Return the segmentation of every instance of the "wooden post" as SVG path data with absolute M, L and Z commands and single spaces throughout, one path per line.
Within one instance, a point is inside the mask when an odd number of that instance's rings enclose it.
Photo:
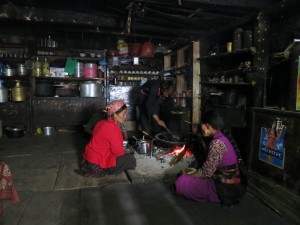
M 178 93 L 182 93 L 181 92 L 186 90 L 186 80 L 185 80 L 183 75 L 182 74 L 178 74 L 177 76 L 176 74 L 176 89 Z M 177 57 L 176 68 L 180 68 L 180 67 L 184 66 L 185 61 L 184 56 L 184 48 L 181 48 L 177 50 Z M 178 72 L 180 72 L 179 70 Z
M 165 70 L 171 67 L 171 55 L 165 55 L 164 58 L 164 70 Z
M 193 44 L 193 82 L 192 101 L 192 106 L 193 104 L 192 113 L 192 123 L 195 124 L 199 124 L 200 122 L 200 118 L 201 100 L 200 95 L 201 97 L 201 83 L 200 64 L 200 59 L 199 61 L 200 53 L 200 42 L 198 41 L 194 41 Z

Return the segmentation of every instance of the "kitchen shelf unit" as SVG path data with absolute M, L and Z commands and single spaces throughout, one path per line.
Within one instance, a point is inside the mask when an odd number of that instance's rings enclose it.
M 200 78 L 202 107 L 203 111 L 210 110 L 215 110 L 222 116 L 225 122 L 225 128 L 230 131 L 236 128 L 245 128 L 247 123 L 248 112 L 251 106 L 253 106 L 253 88 L 255 87 L 257 76 L 257 66 L 253 64 L 255 62 L 254 58 L 257 51 L 253 45 L 253 47 L 241 49 L 231 52 L 224 52 L 201 56 L 197 59 L 201 65 Z M 213 104 L 216 99 L 216 94 L 219 98 L 220 104 Z M 231 101 L 230 99 L 236 99 Z
M 90 117 L 97 109 L 102 108 L 106 105 L 106 96 L 92 98 L 76 96 L 77 97 L 51 97 L 35 96 L 35 88 L 37 82 L 43 82 L 51 84 L 72 83 L 80 84 L 81 82 L 92 81 L 98 81 L 105 82 L 106 78 L 106 66 L 103 66 L 103 72 L 101 77 L 93 78 L 61 77 L 33 77 L 29 69 L 29 75 L 23 76 L 1 76 L 0 79 L 4 80 L 4 83 L 7 88 L 11 88 L 15 85 L 15 80 L 20 80 L 23 87 L 26 87 L 26 100 L 22 102 L 15 102 L 9 101 L 4 103 L 0 103 L 0 119 L 2 120 L 4 129 L 7 126 L 24 127 L 27 133 L 35 133 L 38 127 L 46 126 L 63 127 L 69 128 L 74 127 L 82 127 L 90 118 Z M 22 53 L 24 48 L 32 53 L 27 55 L 25 59 L 23 56 L 19 58 L 9 57 L 0 57 L 0 61 L 5 65 L 8 64 L 14 67 L 15 66 L 20 63 L 27 63 L 34 62 L 38 56 L 40 62 L 43 62 L 45 57 L 50 65 L 53 65 L 64 69 L 67 58 L 76 58 L 79 62 L 88 63 L 94 63 L 98 64 L 100 60 L 105 60 L 103 52 L 101 50 L 101 57 L 91 57 L 87 54 L 84 58 L 79 55 L 80 49 L 76 53 L 74 49 L 70 50 L 61 48 L 37 48 L 40 50 L 44 51 L 43 54 L 37 54 L 37 51 L 33 49 L 29 49 L 25 46 L 21 46 L 17 50 Z M 100 50 L 91 50 L 88 52 L 94 52 L 95 54 L 99 54 Z M 49 51 L 53 51 L 53 55 L 49 55 Z
M 144 79 L 160 79 L 162 70 L 163 59 L 159 57 L 155 57 L 151 58 L 147 57 L 139 57 L 137 66 L 134 63 L 134 57 L 125 56 L 127 57 L 118 57 L 111 60 L 115 60 L 110 66 L 109 64 L 110 69 L 109 76 L 109 83 L 116 85 L 128 85 L 137 86 L 139 82 Z

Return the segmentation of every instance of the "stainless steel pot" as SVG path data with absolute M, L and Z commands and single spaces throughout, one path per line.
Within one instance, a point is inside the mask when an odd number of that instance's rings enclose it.
M 14 76 L 15 74 L 15 69 L 10 66 L 11 65 L 6 65 L 4 69 L 4 76 Z
M 82 82 L 80 85 L 80 96 L 83 97 L 101 97 L 102 95 L 102 85 L 101 83 L 90 81 L 86 81 L 88 82 Z
M 17 67 L 17 75 L 20 76 L 24 76 L 28 75 L 28 70 L 25 64 L 18 64 Z
M 43 127 L 43 134 L 47 136 L 53 135 L 55 131 L 55 128 L 54 127 L 46 126 L 48 127 Z

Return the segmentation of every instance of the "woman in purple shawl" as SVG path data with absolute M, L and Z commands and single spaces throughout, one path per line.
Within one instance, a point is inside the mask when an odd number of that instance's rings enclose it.
M 233 138 L 222 130 L 223 126 L 223 120 L 218 114 L 212 111 L 209 111 L 203 114 L 201 128 L 203 136 L 211 138 L 209 145 L 207 157 L 201 167 L 199 167 L 199 163 L 192 163 L 190 167 L 196 168 L 195 172 L 191 173 L 182 172 L 175 182 L 174 186 L 176 195 L 195 201 L 220 202 L 226 206 L 239 203 L 241 197 L 243 193 L 241 184 L 239 167 L 240 153 L 238 148 Z

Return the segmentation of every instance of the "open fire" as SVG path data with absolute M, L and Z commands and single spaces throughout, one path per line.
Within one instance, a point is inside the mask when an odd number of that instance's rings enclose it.
M 185 145 L 181 146 L 177 146 L 173 149 L 169 151 L 164 152 L 157 157 L 157 159 L 162 161 L 163 162 L 169 162 L 170 165 L 174 165 L 181 161 L 183 159 L 193 154 L 192 153 L 189 149 L 187 149 Z

